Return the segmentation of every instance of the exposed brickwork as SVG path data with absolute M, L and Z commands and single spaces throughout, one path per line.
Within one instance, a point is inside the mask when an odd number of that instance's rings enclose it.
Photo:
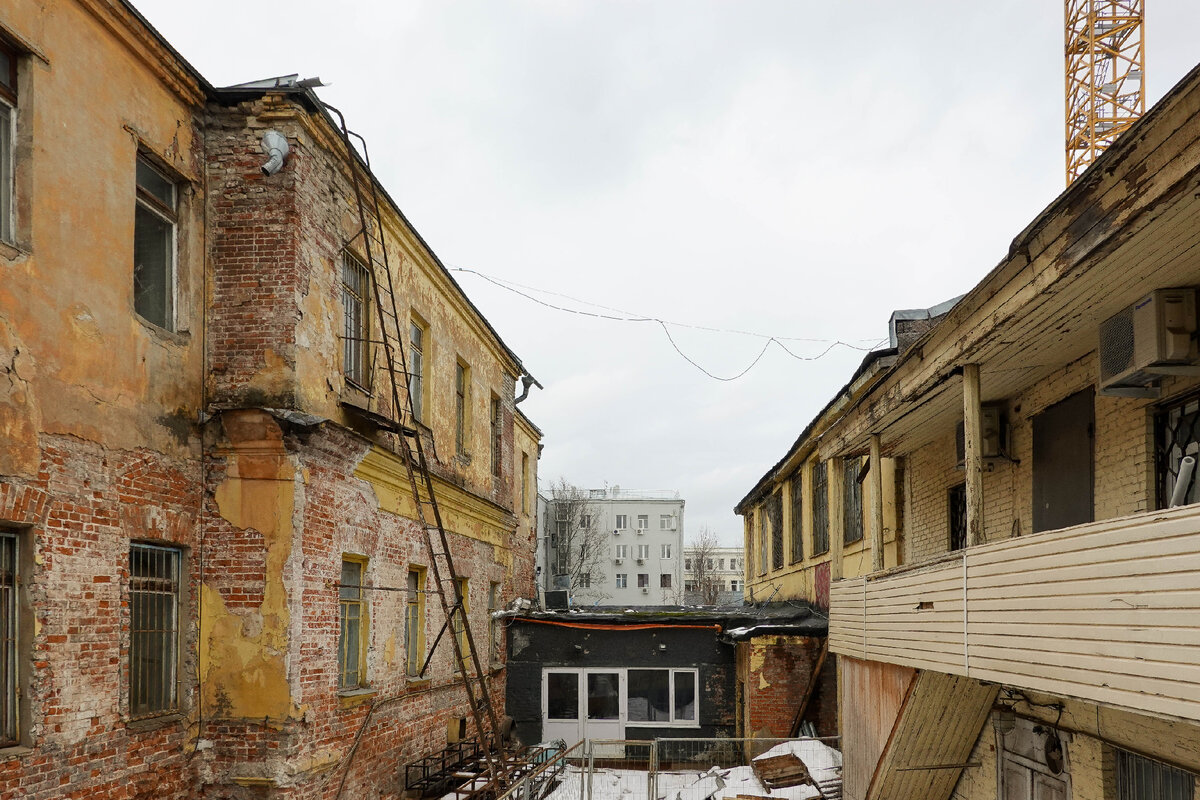
M 1011 460 L 1000 459 L 991 463 L 984 475 L 985 540 L 991 541 L 1032 532 L 1033 452 L 1033 419 L 1039 413 L 1076 392 L 1094 385 L 1098 367 L 1095 353 L 1069 364 L 1005 403 Z M 1096 396 L 1094 408 L 1094 518 L 1105 519 L 1151 510 L 1155 505 L 1153 420 L 1157 403 L 1152 400 Z M 909 455 L 906 463 L 908 510 L 905 561 L 917 561 L 948 550 L 948 489 L 964 480 L 963 470 L 957 466 L 954 430 L 948 427 L 945 434 Z M 1169 397 L 1192 391 L 1198 382 L 1191 378 L 1169 380 L 1163 394 Z
M 762 636 L 738 643 L 738 673 L 743 704 L 741 725 L 742 735 L 760 738 L 787 738 L 801 700 L 813 675 L 823 639 L 810 637 Z M 836 736 L 836 670 L 832 654 L 824 663 L 804 719 L 813 722 L 821 736 Z
M 22 682 L 29 701 L 22 725 L 32 750 L 0 752 L 0 798 L 138 798 L 185 797 L 195 781 L 186 716 L 165 717 L 156 722 L 131 722 L 126 694 L 129 638 L 128 580 L 130 540 L 146 540 L 174 544 L 194 553 L 200 500 L 198 463 L 177 461 L 156 452 L 111 450 L 71 437 L 42 436 L 42 462 L 36 479 L 25 483 L 0 481 L 0 521 L 20 531 L 30 619 L 24 629 L 31 635 L 20 663 L 33 666 Z M 183 605 L 179 703 L 185 716 L 194 707 L 195 673 L 194 604 Z

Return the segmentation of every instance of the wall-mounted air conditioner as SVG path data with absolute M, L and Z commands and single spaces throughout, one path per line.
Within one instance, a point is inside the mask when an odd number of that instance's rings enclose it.
M 642 587 L 641 591 L 644 595 L 649 593 L 649 588 L 647 587 Z
M 1156 397 L 1158 393 L 1156 383 L 1164 375 L 1200 375 L 1197 345 L 1192 335 L 1197 331 L 1195 288 L 1186 287 L 1155 290 L 1107 320 L 1099 327 L 1100 394 L 1119 396 Z
M 615 564 L 619 565 L 623 563 L 623 559 L 619 557 L 614 559 Z
M 642 558 L 637 558 L 636 563 L 639 565 L 643 565 L 646 559 Z

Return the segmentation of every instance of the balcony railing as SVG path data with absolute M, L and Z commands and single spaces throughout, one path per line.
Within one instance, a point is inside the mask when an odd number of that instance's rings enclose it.
M 990 543 L 947 554 L 930 561 L 835 583 L 831 589 L 830 648 L 841 655 L 966 676 L 1027 689 L 1086 699 L 1140 711 L 1200 720 L 1200 505 L 1094 523 Z

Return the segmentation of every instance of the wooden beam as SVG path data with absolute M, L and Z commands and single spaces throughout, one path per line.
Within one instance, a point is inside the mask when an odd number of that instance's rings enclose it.
M 965 364 L 963 368 L 963 389 L 966 511 L 967 546 L 974 546 L 983 543 L 983 503 L 980 381 L 978 364 Z
M 830 581 L 840 580 L 843 576 L 844 524 L 844 458 L 834 457 L 827 461 L 828 510 L 830 543 Z
M 871 534 L 872 572 L 878 572 L 884 569 L 883 499 L 882 495 L 883 491 L 880 435 L 872 432 L 869 439 L 870 451 L 870 468 L 869 473 L 871 493 Z
M 821 649 L 791 726 L 789 736 L 794 737 L 798 736 L 800 727 L 814 692 L 828 652 L 828 637 L 822 640 Z

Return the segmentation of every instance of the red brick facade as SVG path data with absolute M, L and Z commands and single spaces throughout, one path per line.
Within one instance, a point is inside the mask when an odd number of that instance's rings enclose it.
M 444 747 L 448 721 L 470 715 L 445 636 L 422 680 L 407 676 L 405 613 L 408 569 L 430 567 L 422 529 L 405 503 L 407 484 L 390 435 L 343 408 L 341 254 L 357 227 L 337 138 L 310 94 L 246 92 L 231 100 L 197 82 L 161 118 L 171 122 L 161 134 L 127 110 L 116 125 L 90 108 L 73 109 L 102 127 L 122 161 L 92 160 L 102 183 L 131 187 L 120 214 L 93 215 L 70 258 L 107 269 L 85 294 L 94 307 L 70 309 L 72 332 L 40 334 L 44 319 L 69 319 L 52 299 L 78 281 L 53 247 L 41 247 L 46 284 L 36 291 L 13 279 L 0 292 L 0 373 L 20 391 L 0 396 L 0 535 L 17 537 L 18 743 L 0 750 L 0 799 L 152 800 L 399 798 L 405 762 Z M 502 643 L 489 660 L 489 588 L 497 585 L 497 606 L 534 594 L 533 517 L 515 506 L 521 451 L 537 458 L 536 428 L 515 425 L 514 384 L 523 369 L 396 210 L 388 206 L 399 307 L 421 312 L 431 326 L 429 452 L 458 573 L 468 579 L 470 620 L 498 716 L 504 714 Z M 176 709 L 139 718 L 131 712 L 131 545 L 165 546 L 178 559 Z M 140 150 L 179 182 L 176 325 L 159 330 L 132 312 L 133 169 Z M 363 563 L 365 679 L 355 689 L 339 691 L 340 577 L 344 557 Z M 447 371 L 457 355 L 472 366 L 470 454 L 456 455 Z M 270 127 L 284 132 L 293 148 L 282 173 L 264 177 L 258 139 Z M 423 620 L 425 647 L 434 643 L 444 617 L 428 570 Z M 18 39 L 43 46 L 68 72 L 73 61 L 51 34 L 39 40 L 40 26 L 17 27 Z M 501 474 L 491 475 L 491 396 L 501 399 Z M 40 76 L 42 113 L 55 124 L 54 83 Z M 91 257 L 95 241 L 129 244 L 109 261 Z M 38 149 L 18 158 L 17 173 L 47 169 Z M 143 24 L 114 3 L 112 29 Z M 32 209 L 38 231 L 63 209 Z M 157 72 L 135 91 L 137 96 L 162 89 Z M 50 390 L 60 379 L 84 400 Z M 189 140 L 175 147 L 176 113 Z M 93 40 L 92 62 L 112 56 Z M 81 25 L 68 8 L 56 25 Z M 114 48 L 154 38 L 144 31 Z M 389 392 L 377 385 L 371 409 Z M 147 59 L 174 59 L 164 48 Z
M 762 738 L 788 738 L 799 706 L 810 682 L 814 680 L 813 674 L 824 640 L 820 637 L 760 636 L 738 643 L 738 674 L 741 685 L 741 730 L 743 736 Z M 803 720 L 813 723 L 819 736 L 837 736 L 836 673 L 833 656 L 827 656 L 823 664 Z

